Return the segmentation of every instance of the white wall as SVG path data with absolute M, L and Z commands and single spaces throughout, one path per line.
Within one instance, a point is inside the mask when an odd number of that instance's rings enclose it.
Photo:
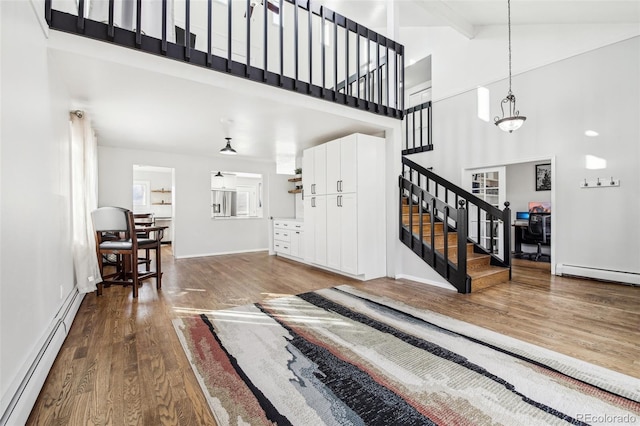
M 0 255 L 0 392 L 2 398 L 1 415 L 35 355 L 65 298 L 74 288 L 71 252 L 69 155 L 69 99 L 61 88 L 48 64 L 46 38 L 31 3 L 26 1 L 1 1 L 0 6 L 0 32 L 2 59 L 0 72 L 1 150 L 0 180 L 1 184 Z
M 132 205 L 131 185 L 133 177 L 132 164 L 141 164 L 175 168 L 174 214 L 174 229 L 173 252 L 177 258 L 256 250 L 268 249 L 269 216 L 285 216 L 292 217 L 294 213 L 294 199 L 287 191 L 290 185 L 286 178 L 290 176 L 275 175 L 275 163 L 249 161 L 240 157 L 228 158 L 194 156 L 99 146 L 99 189 L 98 202 L 100 206 L 111 205 L 121 206 L 130 209 Z M 264 218 L 232 219 L 211 219 L 211 172 L 218 170 L 257 173 L 263 174 L 263 195 L 265 211 Z
M 133 206 L 134 213 L 152 213 L 157 217 L 168 218 L 172 217 L 172 204 L 171 206 L 172 193 L 166 193 L 152 192 L 159 190 L 172 191 L 172 173 L 170 170 L 164 171 L 142 171 L 135 167 L 133 169 L 133 180 L 138 181 L 144 181 L 149 182 L 149 206 Z M 163 201 L 170 203 L 167 205 L 157 205 Z
M 640 36 L 631 39 L 575 56 L 514 77 L 513 88 L 522 115 L 528 116 L 525 125 L 513 134 L 503 133 L 493 125 L 477 119 L 475 90 L 433 103 L 435 151 L 414 156 L 421 164 L 434 167 L 434 171 L 459 185 L 461 169 L 513 163 L 543 158 L 553 158 L 555 163 L 554 186 L 555 197 L 553 201 L 556 263 L 640 273 L 640 226 L 636 217 L 640 203 L 640 128 L 637 123 L 640 112 Z M 608 176 L 622 180 L 619 188 L 579 189 L 579 181 Z M 505 81 L 490 85 L 492 117 L 499 114 L 499 101 L 505 94 Z M 603 170 L 586 170 L 585 165 L 586 153 L 607 159 L 607 168 Z M 584 133 L 587 128 L 599 132 L 600 137 L 588 138 Z
M 474 88 L 479 85 L 485 85 L 508 76 L 507 25 L 480 26 L 474 39 L 468 39 L 450 27 L 400 28 L 400 40 L 422 40 L 422 43 L 407 43 L 405 63 L 432 55 L 432 74 L 433 100 L 440 100 Z M 571 25 L 512 25 L 513 75 L 616 42 L 640 35 L 640 29 L 637 24 L 611 24 Z M 502 90 L 506 93 L 508 86 L 502 84 Z

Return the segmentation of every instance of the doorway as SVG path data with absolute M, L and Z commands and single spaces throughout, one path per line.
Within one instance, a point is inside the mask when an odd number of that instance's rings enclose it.
M 175 173 L 173 168 L 133 164 L 133 180 L 132 184 L 133 202 L 133 214 L 150 214 L 156 226 L 166 226 L 163 235 L 162 244 L 172 248 L 175 244 L 174 224 L 175 210 L 175 206 L 174 177 Z

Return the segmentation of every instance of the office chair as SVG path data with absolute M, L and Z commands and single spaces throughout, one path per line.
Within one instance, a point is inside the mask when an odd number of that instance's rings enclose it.
M 542 253 L 542 245 L 550 245 L 551 235 L 551 216 L 547 213 L 530 213 L 528 227 L 524 229 L 522 237 L 522 243 L 538 245 L 536 253 L 533 253 L 529 256 L 536 258 L 532 260 L 538 261 L 543 256 L 548 256 L 543 254 Z

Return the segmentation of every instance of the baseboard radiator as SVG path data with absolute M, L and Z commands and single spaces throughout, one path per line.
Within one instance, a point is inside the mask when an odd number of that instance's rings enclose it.
M 78 292 L 76 287 L 69 294 L 55 316 L 46 334 L 26 360 L 23 371 L 4 395 L 1 402 L 2 414 L 0 418 L 0 425 L 18 425 L 25 424 L 60 349 L 66 337 L 84 296 Z
M 575 265 L 559 264 L 556 267 L 556 275 L 567 276 L 583 277 L 606 281 L 622 283 L 634 285 L 640 285 L 640 273 L 610 270 Z

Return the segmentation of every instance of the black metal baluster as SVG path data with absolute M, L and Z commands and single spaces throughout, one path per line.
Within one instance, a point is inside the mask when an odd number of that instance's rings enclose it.
M 263 64 L 263 82 L 267 82 L 268 62 L 268 13 L 269 9 L 268 8 L 268 0 L 264 0 L 263 3 Z
M 378 85 L 377 83 L 378 91 L 378 102 L 377 102 L 379 106 L 382 106 L 382 74 L 380 52 L 380 46 L 379 41 L 376 41 L 376 46 L 377 68 L 377 73 Z
M 405 149 L 408 150 L 409 148 L 409 139 L 408 141 L 409 135 L 409 124 L 408 126 L 409 120 L 407 116 L 404 121 L 405 121 Z
M 399 90 L 400 96 L 400 109 L 403 110 L 404 108 L 404 92 L 405 66 L 403 49 L 401 49 L 401 65 L 400 69 L 401 73 L 401 80 L 399 86 L 402 84 L 402 88 L 403 89 Z
M 428 142 L 429 146 L 432 146 L 432 105 L 431 101 L 429 101 L 428 112 Z
M 279 82 L 279 86 L 283 86 L 284 65 L 283 42 L 283 19 L 284 11 L 283 7 L 284 5 L 283 0 L 280 0 L 279 5 L 279 48 L 280 54 L 279 61 L 280 69 Z
M 53 0 L 45 0 L 45 19 L 48 25 L 51 25 L 51 14 L 52 6 L 51 1 Z
M 162 35 L 161 50 L 163 54 L 166 54 L 168 46 L 167 43 L 167 4 L 166 0 L 162 0 Z M 110 24 L 112 27 L 113 0 L 110 0 Z M 211 0 L 209 0 L 209 7 L 211 7 Z
M 371 71 L 370 68 L 371 60 L 370 37 L 370 31 L 371 30 L 367 29 L 366 34 L 366 46 L 367 52 L 366 74 L 365 78 L 366 84 L 365 97 L 368 102 L 372 101 L 371 91 L 370 78 Z M 368 110 L 368 104 L 367 107 Z
M 334 77 L 334 87 L 332 99 L 335 100 L 337 99 L 338 87 L 338 56 L 337 49 L 338 51 L 337 44 L 338 44 L 337 40 L 338 28 L 337 19 L 337 15 L 335 12 L 333 15 L 334 26 L 333 24 L 333 35 L 334 65 L 333 69 Z M 348 76 L 345 80 L 345 88 L 348 83 Z
M 77 27 L 80 31 L 84 32 L 85 25 L 84 24 L 84 16 L 85 0 L 79 0 L 78 5 Z
M 251 51 L 250 47 L 251 37 L 251 0 L 246 0 L 246 20 L 245 18 L 246 24 L 246 49 L 245 72 L 245 76 L 250 78 L 250 57 Z M 229 1 L 234 1 L 232 0 L 226 0 Z M 265 0 L 263 1 L 269 1 Z
M 347 101 L 347 96 L 353 94 L 353 90 L 350 82 L 349 69 L 349 52 L 350 26 L 350 22 L 347 18 L 345 21 L 345 104 Z
M 294 54 L 295 62 L 294 67 L 295 73 L 295 89 L 298 90 L 299 72 L 299 54 L 298 49 L 299 49 L 298 45 L 299 41 L 299 29 L 298 24 L 299 14 L 298 9 L 299 7 L 298 0 L 295 0 L 294 23 Z
M 213 27 L 212 4 L 212 0 L 207 0 L 207 37 L 208 35 L 207 44 L 207 66 L 212 66 L 212 43 Z
M 385 70 L 386 76 L 385 75 L 386 96 L 386 107 L 390 107 L 390 94 L 389 73 L 389 48 L 387 44 L 386 48 L 385 59 Z
M 421 104 L 420 109 L 420 134 L 420 148 L 424 147 L 423 146 L 423 114 L 424 108 Z
M 309 74 L 308 72 L 309 80 L 309 84 L 307 87 L 307 93 L 311 93 L 312 80 L 313 60 L 312 62 L 313 57 L 312 52 L 313 51 L 312 46 L 312 37 L 313 31 L 312 21 L 311 0 L 308 0 L 307 3 L 308 27 L 308 60 Z
M 141 22 L 142 4 L 142 0 L 137 0 L 136 3 L 136 30 L 135 43 L 137 47 L 140 47 L 142 43 L 141 34 Z M 187 4 L 188 2 L 190 0 L 187 0 Z
M 325 95 L 326 83 L 326 45 L 325 22 L 326 24 L 325 17 L 325 7 L 321 5 L 321 33 L 322 43 L 321 56 L 321 60 L 322 74 L 321 72 L 322 88 L 321 95 L 324 99 Z
M 357 45 L 356 43 L 357 70 L 356 74 L 357 78 L 356 77 L 357 91 L 357 97 L 356 106 L 360 105 L 361 94 L 360 81 L 360 71 L 361 67 L 360 58 L 360 45 L 361 43 L 359 29 L 359 24 L 356 24 L 356 37 Z
M 416 111 L 414 108 L 411 113 L 412 121 L 412 135 L 413 149 L 415 152 L 416 144 L 416 131 L 415 127 L 416 123 L 415 115 Z
M 227 0 L 227 10 L 228 14 L 227 18 L 228 24 L 228 32 L 227 37 L 228 35 L 227 46 L 228 51 L 227 54 L 227 72 L 231 72 L 232 68 L 232 35 L 233 31 L 232 24 L 232 6 L 233 0 Z

